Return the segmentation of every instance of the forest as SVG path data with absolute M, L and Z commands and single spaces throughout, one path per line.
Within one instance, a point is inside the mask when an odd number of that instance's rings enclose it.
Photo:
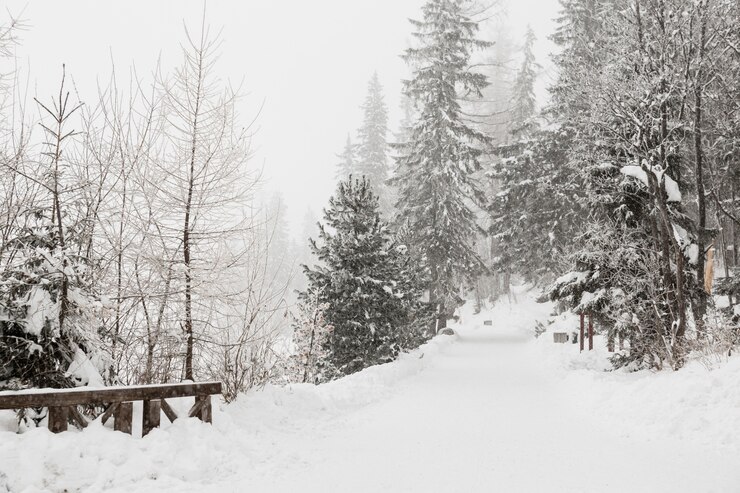
M 25 19 L 7 14 L 0 28 L 0 51 L 5 69 L 0 80 L 0 390 L 219 380 L 227 402 L 264 384 L 322 383 L 395 359 L 443 332 L 467 301 L 477 311 L 511 296 L 511 286 L 525 283 L 563 311 L 593 314 L 597 332 L 619 348 L 610 359 L 614 368 L 680 370 L 694 354 L 731 354 L 740 342 L 740 284 L 737 280 L 740 209 L 740 5 L 734 0 L 562 0 L 552 41 L 557 47 L 546 99 L 536 97 L 542 68 L 533 48 L 538 35 L 530 28 L 522 39 L 510 39 L 496 6 L 468 0 L 428 0 L 409 25 L 410 47 L 398 50 L 407 66 L 398 125 L 390 121 L 381 73 L 369 78 L 364 101 L 345 102 L 362 107 L 362 126 L 348 131 L 345 148 L 336 150 L 336 189 L 321 215 L 299 233 L 289 230 L 278 200 L 260 199 L 261 170 L 251 159 L 250 138 L 259 115 L 239 114 L 237 102 L 245 95 L 219 76 L 220 35 L 207 22 L 185 28 L 179 65 L 170 72 L 154 66 L 151 79 L 111 67 L 94 97 L 81 99 L 65 66 L 59 63 L 57 92 L 32 96 L 12 69 L 14 48 L 23 42 Z

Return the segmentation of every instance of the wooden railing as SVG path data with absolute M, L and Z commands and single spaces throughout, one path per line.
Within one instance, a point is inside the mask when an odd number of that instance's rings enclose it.
M 92 389 L 86 387 L 71 389 L 40 389 L 0 392 L 0 410 L 48 407 L 48 426 L 51 431 L 57 433 L 67 430 L 68 422 L 72 422 L 80 428 L 87 427 L 88 421 L 76 407 L 80 405 L 98 405 L 105 406 L 105 410 L 100 417 L 104 425 L 113 416 L 115 430 L 132 434 L 133 401 L 143 401 L 142 437 L 159 426 L 162 411 L 171 422 L 178 418 L 177 414 L 167 402 L 167 398 L 195 397 L 195 401 L 188 413 L 188 417 L 197 417 L 205 422 L 212 422 L 211 395 L 221 395 L 221 382 L 206 382 L 204 383 L 184 383 L 119 387 L 111 387 Z

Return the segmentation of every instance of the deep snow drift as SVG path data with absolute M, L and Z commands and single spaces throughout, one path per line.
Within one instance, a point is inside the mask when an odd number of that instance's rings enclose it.
M 41 428 L 20 435 L 0 431 L 0 491 L 131 491 L 376 492 L 380 491 L 439 492 L 598 492 L 602 491 L 659 492 L 740 492 L 740 359 L 735 358 L 711 371 L 696 362 L 680 372 L 603 372 L 605 351 L 579 354 L 576 344 L 554 345 L 550 333 L 533 340 L 534 321 L 547 318 L 549 308 L 520 293 L 518 303 L 501 303 L 483 315 L 464 314 L 456 336 L 442 336 L 397 361 L 318 387 L 303 385 L 253 392 L 215 412 L 213 426 L 189 418 L 164 427 L 141 439 L 117 433 L 94 423 L 84 431 L 53 435 Z M 493 319 L 493 327 L 483 325 L 483 319 Z

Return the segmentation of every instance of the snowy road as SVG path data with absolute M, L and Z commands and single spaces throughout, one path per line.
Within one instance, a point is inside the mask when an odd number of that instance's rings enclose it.
M 493 328 L 474 325 L 460 329 L 459 340 L 434 358 L 434 362 L 417 375 L 400 383 L 390 399 L 371 405 L 333 424 L 336 428 L 325 437 L 312 437 L 299 452 L 302 457 L 312 457 L 304 468 L 288 470 L 272 485 L 276 491 L 301 491 L 506 492 L 661 492 L 740 491 L 740 463 L 736 458 L 680 441 L 652 441 L 639 435 L 626 438 L 612 426 L 599 421 L 598 416 L 585 417 L 559 395 L 558 381 L 544 372 L 527 342 L 530 337 L 504 327 Z M 627 422 L 615 426 L 630 427 Z
M 541 350 L 554 348 L 532 343 L 533 305 L 501 306 L 491 314 L 495 327 L 483 326 L 481 317 L 467 317 L 456 339 L 442 338 L 427 345 L 422 354 L 408 355 L 394 363 L 366 370 L 349 378 L 318 387 L 303 385 L 290 389 L 272 388 L 249 395 L 215 415 L 213 427 L 191 420 L 181 420 L 142 439 L 128 437 L 93 424 L 83 432 L 54 436 L 42 429 L 19 435 L 0 432 L 0 492 L 4 482 L 9 491 L 66 491 L 391 492 L 740 492 L 740 457 L 729 448 L 714 447 L 689 439 L 641 432 L 635 421 L 598 417 L 563 380 L 563 375 L 543 363 Z M 584 397 L 593 389 L 583 388 Z

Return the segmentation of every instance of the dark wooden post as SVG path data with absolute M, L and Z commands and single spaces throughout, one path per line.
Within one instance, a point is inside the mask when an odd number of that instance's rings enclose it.
M 170 422 L 174 422 L 177 418 L 177 414 L 176 413 L 165 399 L 161 399 L 160 404 L 162 412 L 166 415 Z
M 146 436 L 150 431 L 160 425 L 160 419 L 161 407 L 160 402 L 157 398 L 153 400 L 143 400 L 143 407 L 142 436 Z
M 589 351 L 593 350 L 593 332 L 594 334 L 593 325 L 593 321 L 592 314 L 590 311 L 589 314 L 588 327 L 589 347 Z
M 580 346 L 580 351 L 584 351 L 584 338 L 585 334 L 584 327 L 584 313 L 580 313 L 580 334 L 579 338 Z
M 133 402 L 120 402 L 114 412 L 114 430 L 129 434 L 132 434 Z
M 211 423 L 212 421 L 212 412 L 211 395 L 205 395 L 199 397 L 202 402 L 201 407 L 200 415 L 200 419 L 204 422 Z
M 68 430 L 68 425 L 69 411 L 67 406 L 48 407 L 48 427 L 51 432 L 58 433 Z
M 189 412 L 189 417 L 197 417 L 205 422 L 212 423 L 212 414 L 211 395 L 199 395 L 195 397 L 195 401 L 193 406 Z

